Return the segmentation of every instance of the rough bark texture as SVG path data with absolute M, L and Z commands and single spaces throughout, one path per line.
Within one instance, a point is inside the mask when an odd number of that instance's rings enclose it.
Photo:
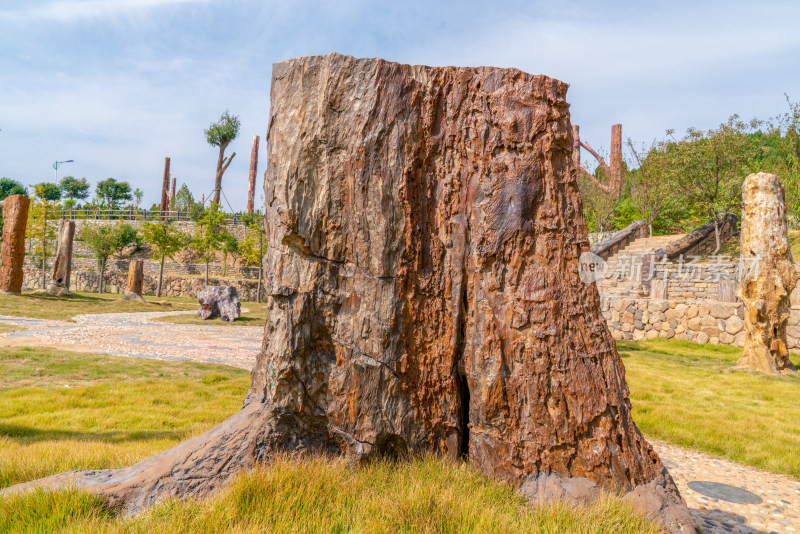
M 222 320 L 232 322 L 240 317 L 241 307 L 237 289 L 232 286 L 208 286 L 197 294 L 197 299 L 201 306 L 197 314 L 204 320 L 219 316 Z
M 65 219 L 61 219 L 59 223 L 58 236 L 58 243 L 49 290 L 53 294 L 62 294 L 69 293 L 71 271 L 72 249 L 75 230 L 75 225 L 74 221 L 69 221 Z
M 775 174 L 757 173 L 748 176 L 743 185 L 743 210 L 741 228 L 741 255 L 745 260 L 754 259 L 751 270 L 743 277 L 738 289 L 738 297 L 744 304 L 745 329 L 744 352 L 737 364 L 773 374 L 787 373 L 796 371 L 788 356 L 786 329 L 791 304 L 790 296 L 798 278 L 798 272 L 792 258 L 788 238 L 783 188 Z
M 566 83 L 512 69 L 411 66 L 333 54 L 276 63 L 273 67 L 267 173 L 265 188 L 268 243 L 265 279 L 268 314 L 262 350 L 252 371 L 252 384 L 242 412 L 202 436 L 126 470 L 68 474 L 38 482 L 47 486 L 68 482 L 97 491 L 132 510 L 172 494 L 204 495 L 238 470 L 277 452 L 329 452 L 360 461 L 375 456 L 435 451 L 453 457 L 466 457 L 485 473 L 519 486 L 554 473 L 568 489 L 593 484 L 607 492 L 637 491 L 649 499 L 645 506 L 675 531 L 693 531 L 694 524 L 661 461 L 633 423 L 622 363 L 600 312 L 598 291 L 578 278 L 578 256 L 589 248 L 574 168 Z
M 144 277 L 143 264 L 143 260 L 131 260 L 129 264 L 129 269 L 126 286 L 126 290 L 122 300 L 136 300 L 140 302 L 145 302 L 142 296 L 142 290 Z
M 9 195 L 3 202 L 3 240 L 0 252 L 0 293 L 17 294 L 21 292 L 23 277 L 23 266 L 25 251 L 25 231 L 27 222 L 30 200 L 23 195 Z
M 254 134 L 251 149 L 249 173 L 248 192 L 246 211 L 248 213 L 253 213 L 254 209 L 254 203 L 256 180 L 256 176 L 258 164 L 259 136 Z

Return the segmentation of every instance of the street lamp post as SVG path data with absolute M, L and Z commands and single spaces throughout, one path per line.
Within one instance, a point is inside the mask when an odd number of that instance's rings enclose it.
M 58 182 L 58 169 L 61 164 L 74 162 L 74 160 L 67 160 L 63 161 L 58 161 L 54 162 L 53 167 L 55 170 L 55 180 L 57 184 Z

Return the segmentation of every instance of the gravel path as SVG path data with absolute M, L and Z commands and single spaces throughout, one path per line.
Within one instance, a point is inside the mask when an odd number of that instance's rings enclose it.
M 118 313 L 80 315 L 73 317 L 74 322 L 34 319 L 0 315 L 0 323 L 24 327 L 28 330 L 15 331 L 0 335 L 0 340 L 6 340 L 6 344 L 23 345 L 44 345 L 73 350 L 82 350 L 113 355 L 171 360 L 190 360 L 231 365 L 250 370 L 261 345 L 262 327 L 183 325 L 150 321 L 155 318 L 197 313 L 193 311 L 168 312 Z
M 36 319 L 0 315 L 0 323 L 20 326 L 29 330 L 0 334 L 0 343 L 23 345 L 41 345 L 126 356 L 176 360 L 189 360 L 219 363 L 250 369 L 261 345 L 262 327 L 250 327 L 183 325 L 150 321 L 155 318 L 176 315 L 197 313 L 192 311 L 98 314 L 75 316 L 73 322 Z M 800 533 L 800 481 L 660 442 L 652 442 L 671 474 L 700 527 L 713 534 L 736 533 L 750 534 L 773 533 Z

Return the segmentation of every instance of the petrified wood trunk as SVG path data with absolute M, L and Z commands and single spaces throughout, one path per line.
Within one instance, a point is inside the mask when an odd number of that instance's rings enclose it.
M 131 260 L 129 264 L 129 270 L 127 279 L 126 290 L 122 300 L 135 300 L 143 303 L 145 302 L 142 296 L 143 281 L 144 277 L 143 264 L 143 260 Z
M 170 495 L 203 495 L 239 470 L 276 452 L 329 452 L 360 460 L 379 455 L 399 456 L 430 451 L 470 460 L 487 474 L 521 486 L 532 499 L 548 498 L 554 477 L 567 497 L 591 488 L 633 494 L 632 500 L 661 517 L 672 530 L 693 531 L 693 522 L 661 461 L 633 423 L 622 363 L 600 312 L 598 291 L 578 277 L 578 258 L 589 246 L 574 169 L 566 83 L 512 69 L 413 66 L 333 55 L 278 62 L 273 68 L 265 198 L 268 237 L 266 283 L 268 315 L 263 342 L 243 410 L 220 426 L 171 450 L 125 470 L 68 474 L 42 483 L 85 486 L 132 510 Z
M 170 181 L 170 158 L 165 156 L 165 164 L 163 177 L 162 181 L 161 208 L 161 217 L 163 221 L 167 216 L 166 212 L 168 209 L 169 197 L 168 197 Z
M 58 244 L 49 290 L 51 293 L 60 294 L 69 293 L 71 271 L 72 249 L 75 230 L 75 222 L 61 219 L 59 223 L 58 236 Z
M 259 136 L 254 134 L 251 149 L 249 173 L 248 188 L 248 193 L 246 211 L 248 213 L 253 213 L 254 209 L 254 200 L 255 194 L 256 176 L 258 164 Z
M 23 280 L 23 266 L 25 250 L 25 236 L 30 200 L 23 195 L 10 195 L 3 200 L 3 240 L 0 252 L 0 293 L 9 294 L 20 294 Z
M 742 278 L 738 290 L 738 296 L 744 304 L 745 332 L 743 354 L 737 364 L 773 374 L 797 371 L 788 357 L 786 329 L 790 311 L 790 296 L 798 278 L 798 273 L 792 258 L 788 238 L 783 189 L 776 174 L 758 173 L 747 176 L 743 186 L 743 209 L 740 241 L 743 264 L 748 270 Z

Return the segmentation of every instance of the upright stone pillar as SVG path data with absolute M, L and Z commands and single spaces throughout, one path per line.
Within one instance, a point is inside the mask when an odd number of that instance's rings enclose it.
M 163 177 L 162 184 L 161 207 L 161 216 L 162 220 L 166 219 L 167 217 L 166 211 L 168 210 L 168 206 L 169 200 L 168 196 L 170 180 L 170 158 L 166 157 Z
M 259 135 L 254 135 L 251 149 L 251 153 L 249 173 L 249 185 L 247 202 L 246 213 L 252 213 L 254 209 L 254 200 L 256 177 L 258 163 Z
M 10 195 L 3 202 L 3 240 L 0 252 L 0 293 L 7 294 L 20 294 L 23 280 L 23 266 L 25 250 L 25 233 L 30 202 L 28 198 L 23 195 Z
M 49 289 L 51 293 L 60 295 L 61 294 L 69 293 L 71 270 L 72 249 L 75 230 L 75 222 L 62 219 L 59 224 L 58 237 L 58 246 Z
M 143 260 L 132 260 L 129 265 L 129 269 L 125 293 L 122 300 L 135 300 L 144 303 L 145 301 L 142 296 L 143 280 Z
M 738 295 L 744 306 L 745 337 L 743 354 L 737 364 L 772 374 L 790 373 L 797 370 L 788 357 L 786 328 L 790 310 L 790 296 L 798 278 L 798 272 L 792 260 L 789 246 L 783 189 L 776 174 L 758 173 L 747 176 L 743 186 L 743 210 L 741 228 L 741 253 L 746 271 L 739 282 Z

